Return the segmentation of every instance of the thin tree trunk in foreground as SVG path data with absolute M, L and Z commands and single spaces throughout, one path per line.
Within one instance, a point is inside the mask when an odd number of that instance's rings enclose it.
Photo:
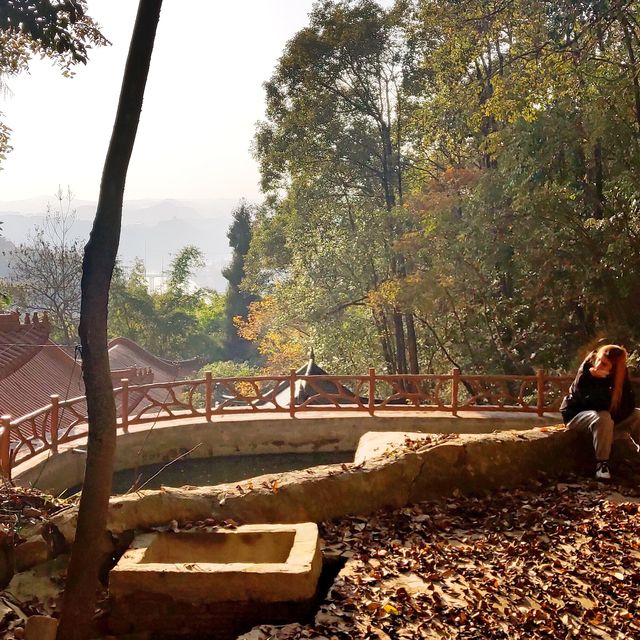
M 125 69 L 115 122 L 103 171 L 97 210 L 90 238 L 85 248 L 81 289 L 81 313 L 79 331 L 81 342 L 89 426 L 87 458 L 83 490 L 80 502 L 75 542 L 73 546 L 57 640 L 85 640 L 89 637 L 96 601 L 99 568 L 104 556 L 101 542 L 105 539 L 108 503 L 111 491 L 113 462 L 116 437 L 116 414 L 107 349 L 107 317 L 109 289 L 119 243 L 124 192 L 127 171 L 136 135 L 162 0 L 140 0 L 139 6 Z

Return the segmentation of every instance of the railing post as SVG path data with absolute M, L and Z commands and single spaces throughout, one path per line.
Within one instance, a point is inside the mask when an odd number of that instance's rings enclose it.
M 129 379 L 124 377 L 121 381 L 122 392 L 121 413 L 121 425 L 124 433 L 128 433 L 129 391 Z
M 11 415 L 3 415 L 0 419 L 0 424 L 2 428 L 2 431 L 0 435 L 0 471 L 3 477 L 9 480 L 11 479 L 10 445 L 10 429 Z
M 452 369 L 452 379 L 451 402 L 451 410 L 453 416 L 457 416 L 458 412 L 458 393 L 460 377 L 460 369 L 456 367 Z
M 212 411 L 212 371 L 205 371 L 205 412 L 207 421 L 211 421 Z
M 375 368 L 369 368 L 369 388 L 368 409 L 369 415 L 374 416 L 375 404 L 376 378 Z
M 290 392 L 290 406 L 289 411 L 290 417 L 294 417 L 295 413 L 296 391 L 295 387 L 296 381 L 296 370 L 291 369 L 289 378 Z
M 536 371 L 537 385 L 537 415 L 542 417 L 544 413 L 544 398 L 545 376 L 545 372 L 543 368 L 541 368 Z
M 58 454 L 58 441 L 59 419 L 59 394 L 54 394 L 50 396 L 51 403 L 50 422 L 51 445 L 51 449 L 54 454 Z

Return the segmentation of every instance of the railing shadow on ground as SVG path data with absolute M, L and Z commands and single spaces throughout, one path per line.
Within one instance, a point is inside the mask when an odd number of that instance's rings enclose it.
M 506 375 L 465 375 L 455 368 L 449 374 L 401 375 L 379 374 L 371 368 L 367 375 L 332 376 L 328 375 L 299 375 L 293 369 L 289 375 L 227 378 L 213 378 L 210 371 L 201 379 L 133 385 L 126 379 L 121 379 L 121 386 L 114 389 L 118 432 L 127 433 L 130 426 L 178 419 L 203 419 L 207 421 L 227 415 L 282 413 L 293 417 L 297 414 L 312 411 L 363 412 L 373 416 L 378 411 L 441 411 L 455 416 L 464 411 L 499 411 L 542 415 L 556 410 L 574 377 L 568 376 L 547 376 L 543 370 L 528 376 Z M 14 466 L 46 451 L 56 454 L 60 446 L 87 436 L 87 409 L 85 396 L 62 400 L 53 394 L 50 404 L 21 417 L 1 416 L 0 421 L 0 472 L 8 478 Z

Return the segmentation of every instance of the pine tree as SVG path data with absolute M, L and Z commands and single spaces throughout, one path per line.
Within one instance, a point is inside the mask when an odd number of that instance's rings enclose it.
M 239 336 L 233 321 L 234 317 L 240 316 L 245 320 L 248 313 L 249 305 L 258 298 L 254 295 L 241 290 L 241 284 L 245 274 L 245 257 L 249 250 L 252 232 L 251 223 L 254 209 L 243 199 L 232 213 L 233 219 L 227 234 L 233 252 L 231 263 L 221 272 L 229 284 L 226 292 L 225 309 L 226 322 L 225 329 L 225 350 L 228 359 L 235 361 L 253 360 L 256 355 L 254 346 L 248 341 Z

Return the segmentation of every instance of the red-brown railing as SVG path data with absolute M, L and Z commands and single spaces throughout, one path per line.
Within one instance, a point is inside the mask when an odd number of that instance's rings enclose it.
M 370 368 L 368 375 L 336 376 L 303 376 L 293 371 L 288 375 L 227 378 L 215 378 L 209 373 L 202 379 L 134 385 L 123 379 L 122 386 L 114 389 L 117 411 L 117 428 L 125 433 L 134 425 L 174 419 L 200 418 L 209 421 L 214 417 L 247 413 L 287 413 L 292 417 L 298 413 L 312 411 L 362 411 L 372 415 L 380 411 L 444 411 L 454 415 L 466 411 L 501 411 L 543 414 L 558 409 L 560 401 L 572 380 L 571 376 L 548 376 L 541 370 L 530 376 L 503 375 L 487 376 L 462 374 L 457 368 L 448 374 L 406 375 L 383 375 Z M 61 445 L 87 436 L 87 410 L 84 396 L 61 401 L 58 396 L 51 396 L 51 403 L 31 413 L 14 419 L 7 415 L 0 417 L 0 463 L 2 474 L 9 475 L 12 467 L 46 451 L 56 454 Z

